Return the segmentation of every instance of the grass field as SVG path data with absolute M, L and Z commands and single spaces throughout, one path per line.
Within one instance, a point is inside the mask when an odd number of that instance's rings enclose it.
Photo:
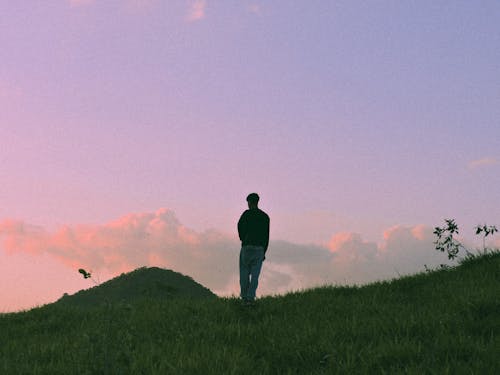
M 0 315 L 0 374 L 365 374 L 496 374 L 500 373 L 500 256 L 499 252 L 467 260 L 455 268 L 430 272 L 360 287 L 323 287 L 276 297 L 261 298 L 254 307 L 244 307 L 234 298 L 160 300 L 152 299 L 131 303 L 106 303 L 86 308 L 61 304 L 49 305 L 24 312 Z

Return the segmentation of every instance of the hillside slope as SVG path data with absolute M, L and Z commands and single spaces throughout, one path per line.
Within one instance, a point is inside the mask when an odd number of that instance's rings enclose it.
M 160 299 L 195 298 L 214 298 L 217 296 L 206 288 L 189 277 L 170 270 L 153 267 L 149 268 L 143 267 L 135 270 L 129 273 L 123 274 L 106 282 L 92 288 L 80 291 L 72 295 L 66 295 L 56 302 L 60 304 L 67 304 L 83 306 L 88 306 L 97 305 L 101 303 L 126 302 L 131 302 L 146 298 L 160 300 Z
M 90 374 L 256 374 L 375 374 L 390 373 L 433 374 L 498 374 L 500 368 L 500 253 L 469 260 L 455 268 L 430 272 L 360 287 L 325 287 L 260 299 L 254 308 L 243 307 L 235 298 L 171 299 L 141 299 L 129 304 L 115 303 L 84 308 L 69 305 L 55 304 L 21 313 L 0 315 L 0 374 L 61 374 L 73 373 Z

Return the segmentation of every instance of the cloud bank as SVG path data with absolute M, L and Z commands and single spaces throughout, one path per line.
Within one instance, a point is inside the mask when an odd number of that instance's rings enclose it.
M 151 213 L 133 213 L 103 225 L 85 225 L 65 226 L 52 233 L 21 221 L 7 220 L 0 222 L 0 244 L 7 253 L 25 252 L 35 255 L 48 254 L 58 259 L 69 267 L 90 269 L 96 272 L 103 270 L 115 275 L 143 266 L 160 266 L 188 275 L 220 295 L 238 294 L 238 268 L 239 242 L 236 236 L 229 236 L 216 231 L 195 232 L 180 223 L 173 211 L 164 208 Z M 357 233 L 336 233 L 327 244 L 295 244 L 285 241 L 271 241 L 260 282 L 259 291 L 261 295 L 281 293 L 326 284 L 357 284 L 396 277 L 400 275 L 422 271 L 425 265 L 434 267 L 447 261 L 446 255 L 434 250 L 432 228 L 424 226 L 407 227 L 397 226 L 385 230 L 382 244 L 366 241 Z

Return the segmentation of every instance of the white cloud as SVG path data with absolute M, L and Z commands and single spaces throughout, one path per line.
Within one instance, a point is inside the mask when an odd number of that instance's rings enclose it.
M 206 0 L 194 0 L 190 5 L 189 12 L 188 10 L 187 20 L 192 22 L 201 20 L 201 19 L 205 18 L 205 16 L 207 4 Z
M 88 269 L 117 275 L 141 266 L 158 266 L 168 268 L 188 275 L 219 294 L 238 294 L 238 268 L 239 242 L 236 236 L 228 236 L 213 230 L 200 233 L 183 226 L 171 210 L 161 209 L 153 213 L 136 213 L 127 215 L 115 221 L 101 225 L 84 225 L 66 226 L 53 233 L 20 221 L 6 220 L 0 223 L 0 239 L 4 249 L 12 253 L 25 252 L 33 254 L 49 254 L 71 267 Z M 327 245 L 299 245 L 284 241 L 272 241 L 264 264 L 258 292 L 262 294 L 274 294 L 326 284 L 356 284 L 396 277 L 400 274 L 412 273 L 424 270 L 424 264 L 431 268 L 448 261 L 446 255 L 434 250 L 432 228 L 423 226 L 408 227 L 396 226 L 385 231 L 383 244 L 364 241 L 360 235 L 355 233 L 339 233 L 334 235 Z
M 485 157 L 485 158 L 474 160 L 469 162 L 468 164 L 468 168 L 471 169 L 475 169 L 499 164 L 500 162 L 498 159 L 490 157 Z

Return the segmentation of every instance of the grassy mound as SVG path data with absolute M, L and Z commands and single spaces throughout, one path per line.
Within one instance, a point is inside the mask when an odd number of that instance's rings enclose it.
M 112 279 L 98 286 L 85 290 L 80 291 L 71 296 L 65 295 L 56 303 L 68 305 L 93 306 L 104 303 L 133 302 L 141 299 L 168 300 L 180 298 L 216 298 L 215 294 L 189 277 L 173 271 L 154 267 L 150 268 L 142 267 L 131 272 Z

